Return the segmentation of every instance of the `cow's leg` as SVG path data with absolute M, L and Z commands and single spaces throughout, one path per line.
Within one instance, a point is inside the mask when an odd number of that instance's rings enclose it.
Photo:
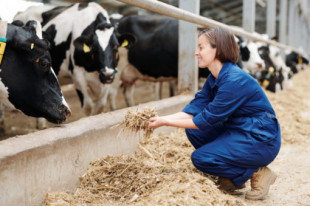
M 36 128 L 41 130 L 42 129 L 46 129 L 47 127 L 47 122 L 45 118 L 36 118 Z
M 133 106 L 135 105 L 134 100 L 134 88 L 135 90 L 134 86 L 135 88 L 134 84 L 129 84 L 131 85 L 127 84 L 129 85 L 124 86 L 124 93 L 126 102 L 128 106 Z
M 117 108 L 116 100 L 118 91 L 118 88 L 121 86 L 120 83 L 118 87 L 114 87 L 112 84 L 112 87 L 110 89 L 108 99 L 109 97 L 110 102 L 110 106 L 112 111 L 116 110 Z
M 161 83 L 163 82 L 155 82 L 154 85 L 155 83 L 154 88 L 155 86 L 154 90 L 155 89 L 154 93 L 155 91 L 155 100 L 160 100 L 162 97 L 161 93 L 163 84 Z
M 104 107 L 107 103 L 107 99 L 109 94 L 109 92 L 111 85 L 109 84 L 101 84 L 100 86 L 101 90 L 100 88 L 100 94 L 98 95 L 98 99 L 97 99 L 96 104 L 93 115 L 97 114 L 102 113 L 104 109 Z M 95 96 L 97 96 L 96 93 Z
M 90 116 L 93 113 L 94 109 L 94 104 L 92 99 L 88 91 L 87 82 L 85 78 L 85 75 L 82 68 L 78 67 L 76 67 L 75 66 L 74 71 L 72 78 L 74 84 L 77 90 L 81 91 L 80 92 L 83 96 L 83 101 L 82 99 L 83 105 L 83 109 L 84 113 L 86 116 Z
M 175 96 L 177 93 L 177 79 L 173 80 L 170 80 L 169 83 L 169 93 L 170 97 Z

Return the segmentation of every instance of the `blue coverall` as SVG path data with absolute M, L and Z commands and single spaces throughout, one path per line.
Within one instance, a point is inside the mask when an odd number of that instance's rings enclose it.
M 275 113 L 268 99 L 263 90 L 256 80 L 233 63 L 227 62 L 223 66 L 216 80 L 211 73 L 208 77 L 201 91 L 197 92 L 194 99 L 183 109 L 183 112 L 194 115 L 193 121 L 199 129 L 185 129 L 186 133 L 189 140 L 196 149 L 192 154 L 191 158 L 195 167 L 205 173 L 221 177 L 229 178 L 236 186 L 240 186 L 248 180 L 258 168 L 265 166 L 272 162 L 279 152 L 281 143 L 281 137 L 280 126 L 276 118 Z

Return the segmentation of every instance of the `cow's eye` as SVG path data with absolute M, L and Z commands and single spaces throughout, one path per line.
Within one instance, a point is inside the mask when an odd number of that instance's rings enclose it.
M 45 59 L 39 61 L 39 63 L 41 68 L 45 70 L 43 71 L 48 71 L 51 65 L 49 61 L 47 60 L 43 60 Z

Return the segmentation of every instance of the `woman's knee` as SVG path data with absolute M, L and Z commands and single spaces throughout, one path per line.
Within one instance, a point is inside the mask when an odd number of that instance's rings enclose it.
M 203 154 L 198 150 L 196 150 L 192 153 L 191 158 L 192 162 L 195 167 L 200 170 L 204 172 L 206 172 L 207 169 L 209 164 L 209 158 L 210 160 L 208 153 L 204 152 Z

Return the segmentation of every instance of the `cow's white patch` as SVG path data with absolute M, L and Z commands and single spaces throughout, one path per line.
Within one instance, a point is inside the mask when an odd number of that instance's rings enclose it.
M 108 75 L 112 75 L 115 71 L 116 70 L 106 67 L 105 66 L 105 70 L 104 74 Z
M 109 42 L 114 30 L 114 28 L 108 28 L 110 29 L 100 30 L 96 30 L 96 34 L 98 37 L 99 43 L 102 49 L 105 50 L 109 43 Z
M 62 98 L 62 104 L 64 104 L 70 111 L 71 112 L 70 108 L 66 101 L 62 92 L 61 90 Z M 58 84 L 59 84 L 57 76 L 54 71 L 52 67 L 50 68 L 52 73 L 55 77 L 57 80 Z
M 243 64 L 246 69 L 253 72 L 254 73 L 260 70 L 265 68 L 265 64 L 263 59 L 260 56 L 258 52 L 258 45 L 255 43 L 251 41 L 252 42 L 245 42 L 241 45 L 244 46 L 245 46 L 249 49 L 250 53 L 250 57 L 248 61 L 242 61 Z
M 10 102 L 8 98 L 9 96 L 8 89 L 3 83 L 0 78 L 0 105 L 1 103 L 3 104 L 7 107 L 11 109 L 15 109 L 14 105 Z

